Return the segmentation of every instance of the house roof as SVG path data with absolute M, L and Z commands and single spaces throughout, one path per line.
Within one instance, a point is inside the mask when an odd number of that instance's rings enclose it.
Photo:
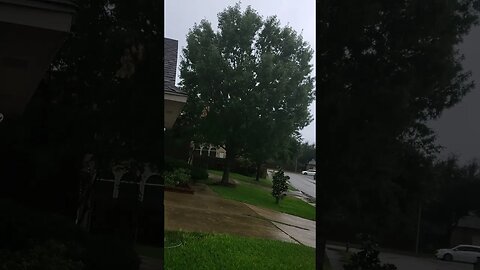
M 468 215 L 470 216 L 465 216 L 460 219 L 457 225 L 457 227 L 469 228 L 476 229 L 480 229 L 480 217 L 479 217 L 472 215 Z
M 25 0 L 21 1 L 17 0 L 0 0 L 1 3 L 22 6 L 26 6 L 38 9 L 43 9 L 61 12 L 74 13 L 78 6 L 75 1 L 63 0 Z
M 177 59 L 178 45 L 178 41 L 173 39 L 168 38 L 164 38 L 164 91 L 174 94 L 186 94 L 182 90 L 175 85 L 176 72 L 177 68 Z
M 311 162 L 310 160 L 308 164 L 311 165 L 316 165 L 316 163 L 315 159 L 312 159 Z

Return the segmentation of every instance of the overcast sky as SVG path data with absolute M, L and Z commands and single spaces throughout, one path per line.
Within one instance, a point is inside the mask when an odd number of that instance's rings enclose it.
M 464 39 L 464 43 L 459 46 L 460 51 L 466 56 L 463 65 L 464 69 L 472 71 L 472 78 L 475 82 L 475 88 L 463 98 L 463 100 L 455 106 L 445 111 L 438 120 L 432 122 L 430 126 L 437 132 L 437 142 L 445 147 L 440 156 L 441 158 L 445 158 L 450 154 L 454 154 L 458 155 L 460 161 L 464 163 L 476 158 L 480 158 L 480 63 L 480 27 L 476 26 Z
M 193 27 L 194 23 L 198 23 L 203 19 L 207 19 L 212 25 L 215 31 L 218 23 L 217 14 L 228 6 L 232 6 L 239 1 L 229 0 L 165 0 L 165 37 L 178 40 L 179 44 L 179 52 L 178 59 L 180 59 L 181 50 L 185 47 L 188 30 Z M 315 0 L 298 0 L 294 1 L 290 0 L 245 0 L 241 2 L 242 11 L 249 5 L 258 12 L 261 16 L 266 17 L 276 15 L 282 26 L 289 25 L 299 33 L 301 32 L 304 39 L 315 50 Z M 310 143 L 315 143 L 315 119 L 311 124 L 301 131 L 304 140 Z M 312 103 L 309 108 L 313 117 L 315 118 L 315 102 Z M 313 77 L 315 73 L 315 53 L 312 62 L 314 68 Z

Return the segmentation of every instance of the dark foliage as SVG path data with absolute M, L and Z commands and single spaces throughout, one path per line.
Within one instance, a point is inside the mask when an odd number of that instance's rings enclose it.
M 128 270 L 134 270 L 138 269 L 140 261 L 131 244 L 120 240 L 112 235 L 89 235 L 81 228 L 72 223 L 68 218 L 46 212 L 34 211 L 10 200 L 1 199 L 0 204 L 0 240 L 0 267 L 11 270 L 22 269 L 27 264 L 28 269 L 89 270 L 111 269 Z
M 199 180 L 203 180 L 208 179 L 208 173 L 206 169 L 199 167 L 191 167 L 191 179 L 195 181 Z
M 281 169 L 277 169 L 279 170 L 275 172 L 273 176 L 272 183 L 272 196 L 275 198 L 277 205 L 284 196 L 288 189 L 288 185 L 287 182 L 290 177 L 289 176 L 285 176 L 283 170 Z
M 362 243 L 362 247 L 360 251 L 351 255 L 348 263 L 344 265 L 344 270 L 395 270 L 397 269 L 394 265 L 390 264 L 381 264 L 381 263 L 378 257 L 379 253 L 378 249 L 378 245 L 374 242 L 372 238 L 368 236 L 362 235 L 360 240 Z

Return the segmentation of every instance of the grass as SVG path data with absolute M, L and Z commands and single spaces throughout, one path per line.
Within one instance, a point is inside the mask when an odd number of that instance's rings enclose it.
M 164 254 L 164 267 L 171 270 L 180 269 L 223 269 L 227 270 L 232 269 L 270 269 L 274 270 L 285 269 L 315 269 L 315 249 L 297 244 L 285 242 L 219 234 L 210 234 L 165 231 L 166 238 L 173 238 L 181 240 L 182 245 L 174 248 L 166 248 Z M 139 254 L 156 258 L 160 257 L 162 250 L 163 249 L 143 246 L 138 246 L 137 251 Z
M 257 206 L 297 216 L 311 220 L 315 220 L 316 215 L 315 208 L 309 204 L 297 198 L 288 196 L 281 200 L 279 204 L 276 204 L 274 199 L 269 190 L 263 188 L 259 188 L 259 186 L 245 181 L 243 181 L 234 187 L 230 187 L 218 185 L 210 185 L 210 188 L 222 197 L 228 199 L 244 202 Z
M 255 177 L 251 177 L 243 175 L 236 173 L 230 172 L 230 178 L 246 183 L 248 183 L 261 186 L 263 187 L 270 188 L 272 187 L 272 181 L 266 178 L 259 178 L 259 182 L 255 180 Z M 224 171 L 210 170 L 208 172 L 218 176 L 222 176 Z
M 272 182 L 270 179 L 266 178 L 259 178 L 259 181 L 255 181 L 255 177 L 251 177 L 235 173 L 230 172 L 230 177 L 241 182 L 243 182 L 261 186 L 270 189 L 272 186 Z M 209 170 L 208 172 L 214 175 L 221 176 L 223 175 L 223 171 L 213 170 Z M 289 190 L 294 191 L 298 191 L 294 187 L 289 184 L 288 183 Z

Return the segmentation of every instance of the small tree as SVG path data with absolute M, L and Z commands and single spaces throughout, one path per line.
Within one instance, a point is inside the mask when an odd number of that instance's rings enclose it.
M 280 199 L 281 199 L 285 196 L 284 194 L 288 189 L 287 180 L 291 178 L 289 176 L 285 176 L 283 171 L 284 170 L 280 169 L 273 175 L 272 196 L 276 198 L 276 202 L 278 205 Z

